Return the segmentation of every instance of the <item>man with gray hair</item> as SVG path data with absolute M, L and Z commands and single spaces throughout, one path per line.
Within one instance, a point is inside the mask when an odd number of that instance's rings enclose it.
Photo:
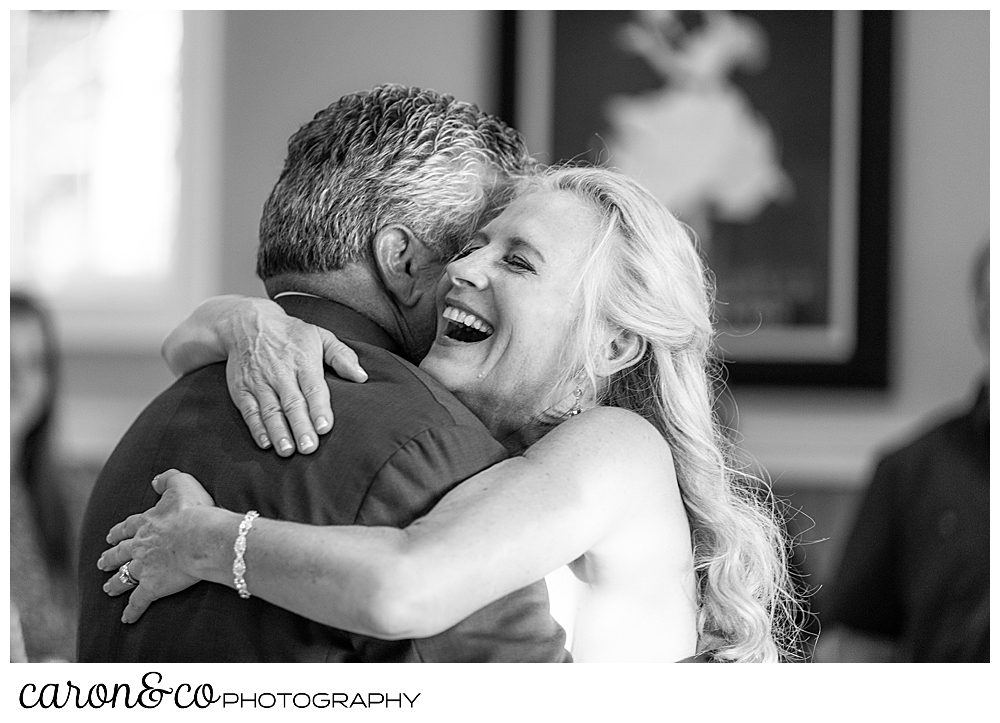
M 197 476 L 220 506 L 313 525 L 350 524 L 405 526 L 427 512 L 454 485 L 504 458 L 505 450 L 449 392 L 414 366 L 433 341 L 435 288 L 444 265 L 505 198 L 506 178 L 531 168 L 520 137 L 496 119 L 450 97 L 401 86 L 382 86 L 345 97 L 320 113 L 291 137 L 284 169 L 263 210 L 257 268 L 269 295 L 289 314 L 330 331 L 351 344 L 370 377 L 363 387 L 327 374 L 337 407 L 336 425 L 321 441 L 295 432 L 276 435 L 279 457 L 270 452 L 263 425 L 248 435 L 239 411 L 229 402 L 225 364 L 214 364 L 182 377 L 150 404 L 128 431 L 100 475 L 85 516 L 80 567 L 81 614 L 78 652 L 80 661 L 324 662 L 495 661 L 567 661 L 564 631 L 550 618 L 545 583 L 536 583 L 490 605 L 438 636 L 416 640 L 382 640 L 324 626 L 247 594 L 236 564 L 232 588 L 202 581 L 149 607 L 136 625 L 120 624 L 137 616 L 129 595 L 110 598 L 101 590 L 107 575 L 95 567 L 112 524 L 159 501 L 148 480 L 172 466 Z M 285 431 L 276 401 L 248 411 L 243 399 L 244 414 L 262 417 L 269 431 Z M 143 578 L 141 568 L 121 572 L 128 582 Z M 229 545 L 247 539 L 234 529 Z M 308 455 L 293 455 L 296 443 Z

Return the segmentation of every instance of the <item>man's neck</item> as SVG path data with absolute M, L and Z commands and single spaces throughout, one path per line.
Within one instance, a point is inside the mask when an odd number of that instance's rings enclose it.
M 410 335 L 405 332 L 404 323 L 387 291 L 377 276 L 367 265 L 359 263 L 350 265 L 344 269 L 318 274 L 292 273 L 281 274 L 265 281 L 265 287 L 270 298 L 284 292 L 295 292 L 308 294 L 339 303 L 352 309 L 382 327 L 408 356 L 412 356 L 413 352 Z

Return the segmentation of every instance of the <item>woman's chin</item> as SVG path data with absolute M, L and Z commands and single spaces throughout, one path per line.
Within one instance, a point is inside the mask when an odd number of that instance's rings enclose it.
M 428 353 L 419 366 L 433 376 L 447 388 L 453 392 L 460 388 L 466 388 L 481 382 L 486 375 L 485 371 L 497 362 L 490 357 L 496 350 L 495 335 L 476 341 L 463 340 L 439 333 L 436 337 Z
M 435 341 L 428 353 L 420 363 L 420 368 L 434 378 L 450 391 L 455 392 L 466 386 L 470 380 L 476 380 L 476 374 L 468 358 L 462 359 L 467 355 L 462 353 L 464 350 L 456 346 L 461 343 L 446 339 L 443 343 L 439 341 Z

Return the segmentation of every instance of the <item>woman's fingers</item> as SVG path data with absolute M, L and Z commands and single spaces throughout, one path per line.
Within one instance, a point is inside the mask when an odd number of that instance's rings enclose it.
M 141 582 L 139 586 L 135 588 L 123 613 L 122 620 L 123 623 L 133 623 L 137 621 L 153 601 L 157 599 Z
M 161 495 L 166 491 L 168 485 L 175 476 L 185 474 L 174 468 L 172 468 L 160 473 L 155 476 L 152 481 L 152 485 L 155 491 Z
M 270 449 L 272 444 L 262 420 L 256 398 L 251 393 L 244 389 L 235 390 L 231 385 L 230 390 L 231 398 L 241 415 L 255 443 L 262 449 Z
M 309 454 L 318 447 L 318 435 L 325 434 L 333 428 L 334 418 L 330 397 L 330 389 L 327 383 L 323 366 L 311 363 L 308 358 L 300 358 L 295 363 L 296 377 L 294 381 L 282 378 L 277 379 L 277 390 L 287 422 L 291 425 L 298 451 Z M 324 360 L 341 378 L 360 383 L 366 381 L 368 376 L 359 364 L 357 355 L 352 349 L 341 342 L 330 331 L 316 327 L 323 347 Z
M 211 506 L 215 505 L 214 499 L 197 479 L 191 475 L 175 469 L 171 469 L 154 477 L 153 484 L 154 489 L 164 497 L 169 490 L 174 493 L 174 499 L 183 506 L 194 504 L 199 504 Z M 160 502 L 146 513 L 155 513 L 164 503 L 162 497 Z
M 330 390 L 322 370 L 318 371 L 310 368 L 299 370 L 298 383 L 308 408 L 308 414 L 315 432 L 319 435 L 325 434 L 333 428 L 333 413 L 330 398 Z
M 280 456 L 290 456 L 296 449 L 291 440 L 292 435 L 286 424 L 280 401 L 270 388 L 259 387 L 255 393 L 240 383 L 233 391 L 231 397 L 239 410 L 254 440 L 260 448 L 267 449 L 273 446 Z
M 133 514 L 121 522 L 116 524 L 109 532 L 106 538 L 106 542 L 113 545 L 130 538 L 134 537 L 140 523 L 141 514 Z
M 256 443 L 263 449 L 273 446 L 280 456 L 288 456 L 297 451 L 308 454 L 318 449 L 319 436 L 331 430 L 334 423 L 329 387 L 326 380 L 323 362 L 329 364 L 340 377 L 357 382 L 364 382 L 368 375 L 359 365 L 356 353 L 341 342 L 329 331 L 297 321 L 286 321 L 283 334 L 258 331 L 254 344 L 238 354 L 231 354 L 227 366 L 227 379 L 231 397 L 238 408 Z
M 133 559 L 132 541 L 129 539 L 115 545 L 102 553 L 97 563 L 98 568 L 105 571 L 119 570 L 120 566 Z
M 307 372 L 308 367 L 301 367 L 304 381 L 300 382 L 294 377 L 277 377 L 271 382 L 258 378 L 247 381 L 243 379 L 239 370 L 235 373 L 238 377 L 230 383 L 231 397 L 256 443 L 264 450 L 273 446 L 280 456 L 289 456 L 295 452 L 310 453 L 316 450 L 319 436 L 313 420 L 326 432 L 331 428 L 333 416 L 329 400 L 329 391 L 320 366 L 317 379 L 315 370 Z
M 302 452 L 314 451 L 318 439 L 306 409 L 306 403 L 291 372 L 286 373 L 287 381 L 274 373 L 271 380 L 264 378 L 259 371 L 247 371 L 231 358 L 227 365 L 227 375 L 231 398 L 239 410 L 254 440 L 260 448 L 267 449 L 273 446 L 280 456 L 287 457 L 294 453 L 297 445 Z
M 280 400 L 280 410 L 284 417 L 284 421 L 290 426 L 295 444 L 299 452 L 307 454 L 316 450 L 318 446 L 318 434 L 311 415 L 311 409 L 304 394 L 304 388 L 308 386 L 310 394 L 320 402 L 326 402 L 315 415 L 326 420 L 332 419 L 332 410 L 330 409 L 328 389 L 322 377 L 318 383 L 315 379 L 308 380 L 309 375 L 305 367 L 300 367 L 300 374 L 308 378 L 304 385 L 299 378 L 278 378 L 274 384 Z M 323 392 L 327 392 L 325 400 L 321 397 Z M 319 374 L 323 375 L 320 367 Z M 318 390 L 322 386 L 322 392 Z
M 103 587 L 104 592 L 111 597 L 116 597 L 124 593 L 131 591 L 135 586 L 121 580 L 117 572 L 107 580 Z
M 286 420 L 291 426 L 299 452 L 310 453 L 318 447 L 318 435 L 327 433 L 333 428 L 334 418 L 330 397 L 330 391 L 322 364 L 316 364 L 306 355 L 300 355 L 292 359 L 296 377 L 292 379 L 276 375 L 275 384 Z M 359 363 L 356 353 L 329 331 L 318 327 L 313 327 L 322 344 L 323 359 L 341 378 L 360 383 L 366 381 L 368 376 Z
M 360 364 L 356 353 L 326 329 L 318 328 L 323 346 L 324 361 L 342 378 L 359 383 L 366 381 L 368 376 Z
M 131 553 L 122 546 L 127 543 L 123 543 L 114 548 L 114 555 L 109 555 L 113 550 L 106 551 L 102 557 L 103 565 L 99 562 L 98 567 L 105 570 L 115 570 L 114 574 L 104 584 L 103 589 L 108 595 L 114 597 L 130 591 L 136 587 L 135 583 L 122 579 L 120 567 L 128 562 L 130 575 L 133 580 L 139 580 L 140 564 L 132 558 Z
M 109 596 L 114 597 L 131 592 L 128 603 L 124 611 L 121 619 L 123 623 L 134 623 L 139 619 L 153 601 L 157 599 L 151 591 L 150 587 L 142 583 L 141 578 L 138 586 L 133 585 L 122 581 L 117 573 L 102 586 L 104 590 Z

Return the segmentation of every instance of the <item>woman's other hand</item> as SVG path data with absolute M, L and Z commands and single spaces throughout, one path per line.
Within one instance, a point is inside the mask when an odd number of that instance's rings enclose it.
M 106 539 L 113 547 L 103 553 L 97 563 L 100 570 L 117 572 L 104 584 L 104 591 L 112 597 L 131 591 L 130 601 L 121 618 L 124 623 L 136 622 L 154 600 L 182 591 L 200 580 L 194 572 L 195 559 L 209 551 L 192 547 L 201 547 L 191 513 L 195 508 L 214 507 L 214 500 L 194 477 L 175 470 L 169 470 L 154 478 L 153 487 L 161 496 L 156 506 L 140 514 L 132 515 L 112 528 Z M 137 586 L 122 580 L 117 571 L 124 563 L 129 563 L 128 573 L 139 581 Z
M 358 363 L 357 355 L 331 332 L 289 316 L 273 301 L 254 297 L 222 296 L 207 300 L 168 337 L 163 346 L 163 354 L 172 370 L 183 373 L 215 361 L 227 360 L 227 381 L 231 398 L 241 413 L 256 443 L 263 449 L 273 446 L 280 456 L 290 456 L 296 451 L 309 454 L 318 448 L 318 436 L 332 430 L 333 416 L 328 387 L 324 377 L 324 361 L 342 378 L 357 382 L 366 381 L 367 375 Z

